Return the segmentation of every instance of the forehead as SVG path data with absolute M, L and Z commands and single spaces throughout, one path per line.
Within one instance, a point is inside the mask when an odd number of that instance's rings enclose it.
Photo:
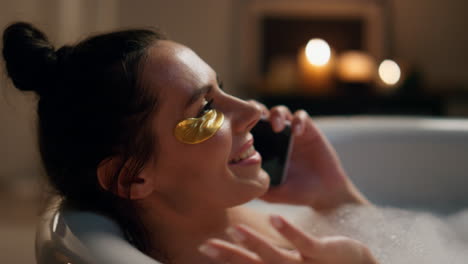
M 169 97 L 180 96 L 185 97 L 191 95 L 194 89 L 205 86 L 216 79 L 215 72 L 195 53 L 190 49 L 182 45 L 175 42 L 165 40 L 161 40 L 149 48 L 147 60 L 144 67 L 143 78 L 148 82 L 149 86 L 158 90 L 159 98 L 169 99 Z

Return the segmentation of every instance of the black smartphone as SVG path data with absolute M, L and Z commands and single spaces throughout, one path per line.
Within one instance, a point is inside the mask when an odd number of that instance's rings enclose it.
M 270 186 L 277 186 L 284 182 L 288 165 L 289 157 L 292 147 L 292 143 L 291 128 L 289 124 L 287 124 L 284 130 L 278 133 L 274 132 L 270 123 L 266 120 L 260 120 L 251 131 L 254 138 L 254 147 L 262 155 L 262 168 L 270 175 Z

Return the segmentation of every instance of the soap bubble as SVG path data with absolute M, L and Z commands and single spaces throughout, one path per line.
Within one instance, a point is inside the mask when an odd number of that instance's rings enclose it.
M 344 235 L 355 239 L 367 245 L 380 264 L 395 264 L 418 263 L 432 264 L 441 263 L 467 263 L 468 257 L 468 210 L 446 217 L 438 216 L 425 212 L 412 211 L 394 208 L 380 208 L 356 206 L 347 206 L 339 209 L 335 214 L 321 220 L 329 222 L 331 232 L 326 235 Z
M 369 248 L 380 264 L 402 264 L 413 263 L 436 264 L 444 263 L 457 264 L 468 264 L 468 208 L 455 214 L 447 216 L 442 216 L 420 211 L 414 211 L 392 208 L 347 205 L 340 208 L 330 215 L 325 217 L 316 213 L 309 208 L 303 207 L 267 204 L 267 206 L 256 207 L 267 213 L 280 214 L 299 225 L 307 232 L 316 236 L 344 235 L 362 242 Z

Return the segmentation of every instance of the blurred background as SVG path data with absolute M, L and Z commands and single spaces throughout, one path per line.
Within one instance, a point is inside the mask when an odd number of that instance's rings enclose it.
M 145 0 L 135 1 L 113 0 L 1 0 L 0 5 L 0 28 L 5 28 L 9 23 L 20 20 L 31 22 L 44 31 L 57 48 L 67 43 L 74 43 L 91 34 L 129 27 L 159 27 L 173 39 L 192 48 L 219 73 L 228 92 L 244 98 L 255 98 L 269 105 L 286 104 L 292 109 L 305 108 L 312 116 L 345 115 L 408 115 L 450 117 L 468 117 L 468 41 L 466 13 L 468 4 L 465 0 L 191 0 Z M 17 91 L 6 77 L 2 62 L 2 74 L 0 78 L 0 221 L 0 263 L 34 263 L 34 229 L 44 196 L 44 179 L 37 148 L 35 123 L 36 99 L 34 95 Z

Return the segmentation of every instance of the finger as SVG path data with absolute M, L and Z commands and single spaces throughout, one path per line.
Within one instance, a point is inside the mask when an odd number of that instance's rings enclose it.
M 291 125 L 293 133 L 295 136 L 299 136 L 303 134 L 305 130 L 306 122 L 308 121 L 309 117 L 309 116 L 305 110 L 299 110 L 295 112 L 293 118 Z
M 322 244 L 320 240 L 314 238 L 306 234 L 302 231 L 290 223 L 280 216 L 273 215 L 270 218 L 271 223 L 276 229 L 281 234 L 295 246 L 302 256 L 309 258 L 316 258 L 320 253 Z
M 273 107 L 270 111 L 270 120 L 272 124 L 273 129 L 275 132 L 279 132 L 283 130 L 284 129 L 286 124 L 286 120 L 288 121 L 292 121 L 293 117 L 292 113 L 290 111 L 287 107 L 283 105 Z
M 252 100 L 247 100 L 248 102 L 253 104 L 261 110 L 261 118 L 264 119 L 268 119 L 270 116 L 270 112 L 267 107 L 263 104 L 255 100 L 254 100 L 250 99 Z
M 340 256 L 345 257 L 350 260 L 360 260 L 360 263 L 377 263 L 374 259 L 369 249 L 362 243 L 356 240 L 352 239 L 348 237 L 340 236 L 333 236 L 331 237 L 327 237 L 322 239 L 324 245 L 323 248 L 323 259 L 327 258 L 330 259 L 330 255 L 329 252 L 333 252 L 335 256 Z
M 217 239 L 210 239 L 199 247 L 199 251 L 205 255 L 221 263 L 240 264 L 266 264 L 258 256 L 251 252 L 245 249 L 233 244 L 226 241 L 221 240 Z
M 297 255 L 288 254 L 278 248 L 270 243 L 266 238 L 254 230 L 244 225 L 238 225 L 240 226 L 232 227 L 228 228 L 227 232 L 234 240 L 242 245 L 251 251 L 257 254 L 264 262 L 273 264 L 278 263 L 285 264 L 297 260 Z

